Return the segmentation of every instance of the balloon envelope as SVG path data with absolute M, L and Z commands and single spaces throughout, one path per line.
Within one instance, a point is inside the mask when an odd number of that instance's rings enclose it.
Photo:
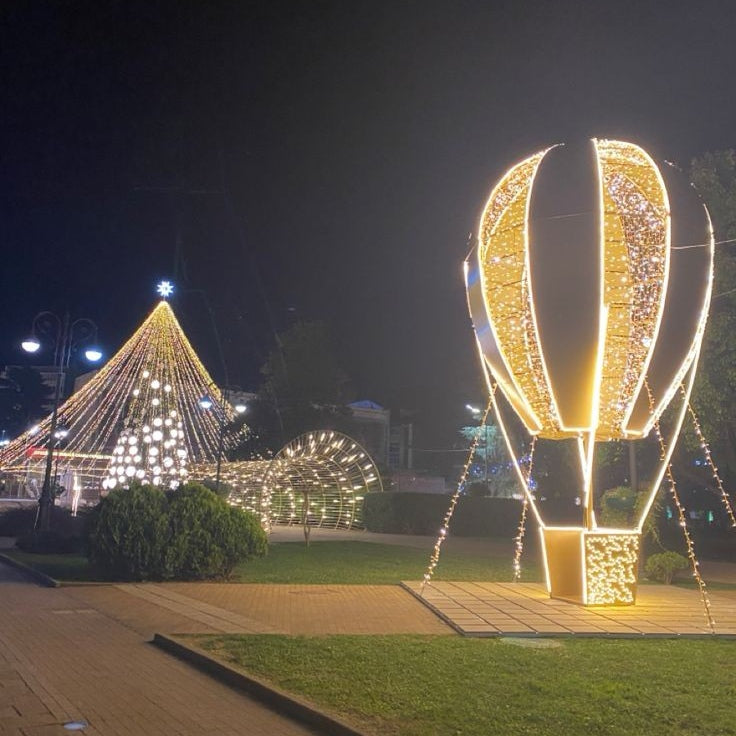
M 479 348 L 488 370 L 530 432 L 545 438 L 562 439 L 592 432 L 597 440 L 644 437 L 673 396 L 697 356 L 702 338 L 712 286 L 712 230 L 706 209 L 683 175 L 671 166 L 659 168 L 644 150 L 630 143 L 594 139 L 580 144 L 555 146 L 527 158 L 510 169 L 495 186 L 481 216 L 478 243 L 465 266 L 468 301 Z

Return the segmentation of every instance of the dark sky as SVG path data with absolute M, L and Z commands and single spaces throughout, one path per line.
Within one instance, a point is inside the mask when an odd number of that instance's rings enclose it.
M 585 136 L 618 137 L 640 143 L 656 157 L 687 163 L 694 154 L 736 146 L 736 13 L 732 2 L 492 2 L 380 1 L 290 2 L 159 2 L 138 0 L 52 3 L 5 0 L 0 9 L 0 237 L 3 245 L 0 291 L 0 363 L 20 360 L 16 347 L 37 311 L 49 308 L 95 319 L 109 354 L 116 350 L 154 305 L 156 280 L 176 275 L 179 291 L 172 304 L 214 377 L 222 379 L 203 291 L 223 336 L 231 382 L 253 387 L 273 333 L 297 317 L 328 321 L 359 397 L 415 409 L 429 422 L 458 422 L 466 400 L 479 400 L 479 373 L 460 272 L 468 238 L 493 183 L 516 160 L 552 143 Z M 177 231 L 181 239 L 181 260 L 175 270 Z

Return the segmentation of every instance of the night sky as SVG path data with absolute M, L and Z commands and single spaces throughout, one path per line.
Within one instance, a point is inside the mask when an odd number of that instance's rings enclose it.
M 399 2 L 340 0 L 333 2 L 50 2 L 6 0 L 0 9 L 0 235 L 2 246 L 0 297 L 0 363 L 23 362 L 17 346 L 42 308 L 95 319 L 108 355 L 115 351 L 154 306 L 156 280 L 171 277 L 179 287 L 172 306 L 215 379 L 224 380 L 206 304 L 210 305 L 222 336 L 230 381 L 252 389 L 274 333 L 300 318 L 328 322 L 358 397 L 416 410 L 429 429 L 427 443 L 461 420 L 465 402 L 482 400 L 479 368 L 460 275 L 469 237 L 493 183 L 514 161 L 552 143 L 596 135 L 638 142 L 656 157 L 687 164 L 695 154 L 736 146 L 736 12 L 732 2 Z

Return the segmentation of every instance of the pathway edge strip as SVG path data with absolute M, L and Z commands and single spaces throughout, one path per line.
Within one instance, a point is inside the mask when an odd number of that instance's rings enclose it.
M 363 732 L 335 717 L 325 713 L 312 704 L 281 690 L 268 682 L 233 667 L 211 656 L 199 648 L 190 646 L 171 636 L 155 632 L 152 643 L 159 648 L 228 685 L 257 699 L 281 714 L 285 714 L 312 727 L 319 729 L 324 733 L 336 736 L 367 736 Z
M 467 632 L 448 616 L 419 593 L 411 587 L 411 585 L 404 581 L 400 581 L 399 585 L 433 613 L 459 634 L 463 636 L 468 636 Z M 498 637 L 500 633 L 489 632 L 482 635 L 487 638 Z
M 45 587 L 51 587 L 56 588 L 61 587 L 61 583 L 57 580 L 24 563 L 19 561 L 8 555 L 0 553 L 0 561 L 5 563 L 24 573 Z

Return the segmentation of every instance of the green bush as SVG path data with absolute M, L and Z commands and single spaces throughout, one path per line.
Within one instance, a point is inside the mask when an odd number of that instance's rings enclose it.
M 469 483 L 466 489 L 467 496 L 472 497 L 486 497 L 491 495 L 489 486 L 487 483 L 480 481 Z
M 363 522 L 366 529 L 373 532 L 427 535 L 437 535 L 451 502 L 451 495 L 445 494 L 399 492 L 376 492 L 366 494 L 363 504 Z M 516 535 L 522 511 L 522 502 L 516 499 L 506 498 L 461 496 L 455 509 L 450 524 L 451 534 L 455 536 L 503 536 L 512 537 Z M 541 515 L 552 523 L 565 525 L 580 523 L 582 511 L 569 500 L 551 500 L 540 503 Z M 528 522 L 536 531 L 536 524 L 529 513 Z
M 363 507 L 363 519 L 365 528 L 374 532 L 423 535 L 436 534 L 440 527 L 451 498 L 444 494 L 392 492 L 366 494 Z
M 132 580 L 167 577 L 169 573 L 166 563 L 166 552 L 170 536 L 166 497 L 163 492 L 152 486 L 133 485 L 128 489 L 118 489 L 111 492 L 101 501 L 90 518 L 89 547 L 89 560 L 106 575 L 115 579 Z
M 38 512 L 38 503 L 32 503 L 19 508 L 11 508 L 5 511 L 0 511 L 0 536 L 22 537 L 32 533 Z M 73 516 L 69 509 L 56 506 L 51 506 L 50 527 L 62 537 L 69 538 L 82 538 L 84 534 L 86 510 L 81 510 L 77 516 Z
M 91 518 L 89 545 L 89 559 L 109 578 L 130 580 L 151 579 L 199 579 L 228 576 L 236 564 L 251 557 L 264 555 L 268 546 L 266 536 L 255 516 L 238 508 L 232 508 L 212 491 L 195 482 L 167 494 L 152 486 L 136 486 L 111 492 L 98 506 Z
M 225 499 L 228 499 L 233 490 L 231 485 L 220 480 L 219 487 L 215 478 L 209 477 L 197 479 L 197 483 L 212 491 L 217 495 Z
M 676 572 L 687 568 L 689 564 L 687 558 L 673 551 L 666 551 L 666 552 L 655 554 L 649 557 L 646 562 L 645 569 L 647 576 L 651 579 L 670 584 Z
M 21 536 L 16 541 L 16 547 L 25 552 L 40 554 L 56 554 L 79 553 L 84 550 L 84 540 L 81 536 L 73 535 L 69 536 L 54 528 L 43 531 L 35 530 Z
M 0 513 L 0 536 L 18 537 L 32 532 L 38 508 L 37 504 L 20 508 L 12 508 Z
M 626 486 L 620 486 L 606 491 L 601 495 L 600 504 L 599 520 L 605 527 L 622 528 L 630 526 L 633 522 L 633 518 L 637 503 L 638 494 L 631 488 Z
M 169 517 L 170 540 L 167 552 L 167 566 L 177 578 L 197 579 L 229 576 L 236 564 L 254 556 L 264 556 L 267 546 L 266 535 L 255 517 L 247 512 L 230 506 L 210 490 L 201 485 L 192 483 L 170 494 Z
M 363 516 L 365 528 L 373 532 L 428 535 L 437 535 L 451 501 L 451 496 L 447 494 L 384 492 L 367 494 L 364 499 Z M 458 536 L 513 536 L 518 526 L 522 505 L 519 500 L 484 496 L 462 496 L 459 500 L 450 523 L 451 534 Z

